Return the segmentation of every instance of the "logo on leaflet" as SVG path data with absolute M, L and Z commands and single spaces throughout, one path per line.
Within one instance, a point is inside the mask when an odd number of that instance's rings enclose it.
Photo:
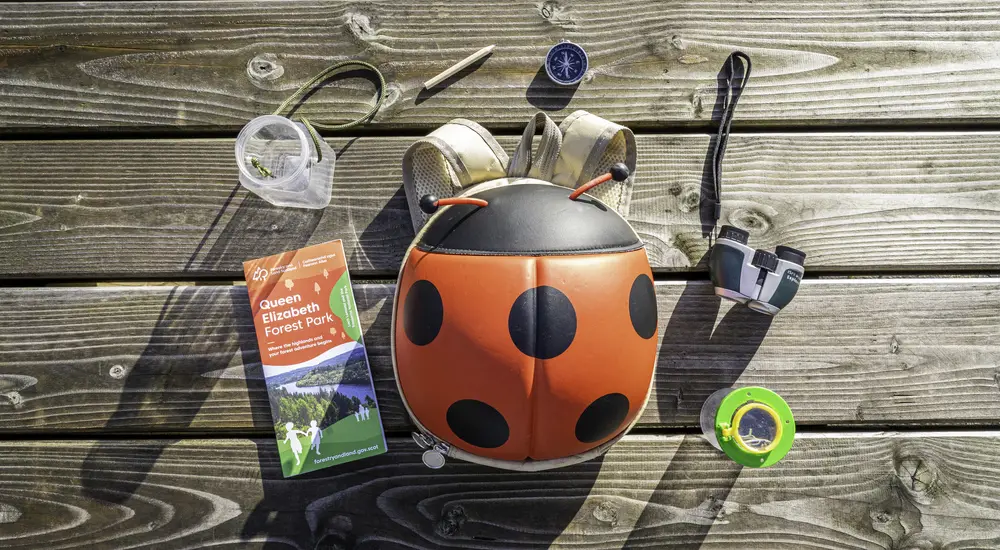
M 251 279 L 254 281 L 261 281 L 266 280 L 269 275 L 268 271 L 265 269 L 260 267 L 256 267 L 252 275 Z

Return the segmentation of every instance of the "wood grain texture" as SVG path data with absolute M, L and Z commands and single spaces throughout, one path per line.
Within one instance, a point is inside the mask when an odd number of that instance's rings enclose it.
M 561 116 L 579 107 L 631 125 L 705 124 L 715 111 L 718 73 L 727 55 L 736 47 L 752 55 L 756 68 L 754 80 L 740 104 L 739 125 L 861 124 L 996 121 L 995 91 L 1000 85 L 1000 5 L 994 2 L 933 2 L 907 0 L 885 4 L 848 0 L 781 2 L 579 1 L 555 0 L 515 2 L 496 0 L 459 6 L 452 2 L 285 2 L 279 11 L 266 2 L 201 2 L 95 2 L 82 11 L 74 3 L 4 3 L 0 15 L 0 126 L 7 131 L 58 131 L 66 128 L 113 129 L 236 130 L 253 116 L 270 112 L 296 87 L 333 61 L 356 57 L 377 64 L 389 79 L 388 100 L 375 124 L 395 128 L 429 128 L 459 115 L 496 126 L 515 127 L 540 108 Z M 547 49 L 564 38 L 583 45 L 592 67 L 579 87 L 559 88 L 548 81 L 541 66 Z M 371 101 L 370 84 L 352 78 L 333 92 L 316 95 L 304 111 L 322 118 L 346 120 L 363 115 Z M 498 48 L 486 62 L 433 91 L 422 91 L 422 82 L 488 43 Z
M 801 424 L 866 426 L 965 425 L 995 426 L 1000 412 L 1000 370 L 996 358 L 1000 350 L 1000 279 L 945 279 L 806 281 L 794 302 L 774 320 L 715 298 L 707 282 L 657 284 L 661 343 L 653 393 L 641 423 L 645 426 L 695 427 L 702 403 L 713 390 L 732 385 L 763 385 L 784 396 Z M 245 287 L 208 287 L 3 289 L 0 298 L 0 431 L 8 433 L 62 433 L 84 431 L 132 433 L 273 433 Z M 389 431 L 406 431 L 410 427 L 394 384 L 389 343 L 393 285 L 359 284 L 354 285 L 384 422 Z
M 185 279 L 214 275 L 242 279 L 242 261 L 337 238 L 343 239 L 353 274 L 394 277 L 413 234 L 402 183 L 401 157 L 414 138 L 331 139 L 338 156 L 332 203 L 325 211 L 275 208 L 239 187 L 231 140 L 0 141 L 0 163 L 7 168 L 0 190 L 0 247 L 6 259 L 0 266 L 0 277 L 92 278 L 157 277 Z M 792 134 L 732 136 L 725 162 L 723 222 L 750 230 L 752 245 L 769 248 L 782 243 L 808 252 L 807 270 L 845 272 L 996 269 L 1000 252 L 1000 209 L 1000 133 L 891 133 L 887 134 Z M 638 139 L 639 159 L 630 220 L 646 242 L 652 264 L 659 271 L 703 270 L 708 241 L 703 235 L 699 204 L 709 137 L 702 135 L 646 135 Z M 516 138 L 501 138 L 501 143 L 512 152 Z
M 513 473 L 452 461 L 436 472 L 423 466 L 412 440 L 390 439 L 388 454 L 297 478 L 281 479 L 274 442 L 243 440 L 11 442 L 0 449 L 0 536 L 5 548 L 198 548 L 395 549 L 580 548 L 597 549 L 642 548 L 896 549 L 903 548 L 993 548 L 1000 544 L 1000 488 L 1000 436 L 995 432 L 970 433 L 800 434 L 790 454 L 775 467 L 759 470 L 737 468 L 697 436 L 629 436 L 601 459 L 546 473 Z

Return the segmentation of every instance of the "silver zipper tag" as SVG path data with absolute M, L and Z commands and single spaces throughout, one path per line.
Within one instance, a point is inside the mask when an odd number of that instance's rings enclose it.
M 436 469 L 440 469 L 446 464 L 445 455 L 443 454 L 435 448 L 426 450 L 422 455 L 422 461 L 427 468 Z
M 425 450 L 422 456 L 422 461 L 428 468 L 435 469 L 441 469 L 445 464 L 447 455 L 451 446 L 444 442 L 440 441 L 428 434 L 420 432 L 412 432 L 411 436 L 417 445 L 421 448 Z
M 425 449 L 429 449 L 434 445 L 435 441 L 430 437 L 422 433 L 418 432 L 412 432 L 411 436 L 414 441 L 420 448 Z

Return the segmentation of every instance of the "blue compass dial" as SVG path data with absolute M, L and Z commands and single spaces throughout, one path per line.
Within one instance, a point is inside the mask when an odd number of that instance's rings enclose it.
M 581 47 L 571 42 L 562 42 L 552 47 L 546 57 L 545 68 L 549 78 L 555 83 L 563 85 L 571 85 L 580 82 L 588 69 L 588 60 L 587 55 Z

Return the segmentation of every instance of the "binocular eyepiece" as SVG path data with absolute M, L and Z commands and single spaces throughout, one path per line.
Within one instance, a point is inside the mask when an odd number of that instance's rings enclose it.
M 749 232 L 724 224 L 720 229 L 719 237 L 711 251 L 709 263 L 712 281 L 716 295 L 745 304 L 752 310 L 774 316 L 793 299 L 799 287 L 804 271 L 805 253 L 787 246 L 777 246 L 774 252 L 748 247 Z

